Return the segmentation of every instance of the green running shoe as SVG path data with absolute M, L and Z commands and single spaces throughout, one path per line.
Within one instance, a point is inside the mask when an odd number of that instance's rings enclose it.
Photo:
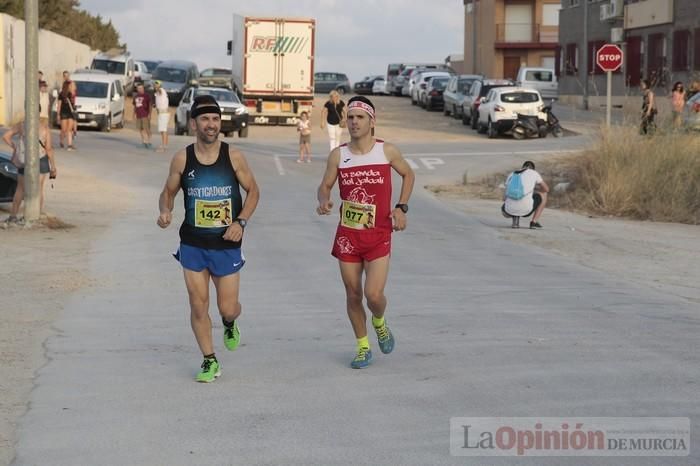
M 360 348 L 356 356 L 351 363 L 351 368 L 356 369 L 360 369 L 368 367 L 370 365 L 372 358 L 372 351 L 368 348 Z
M 392 333 L 385 323 L 382 327 L 374 327 L 376 334 L 377 332 L 378 342 L 380 349 L 384 354 L 388 354 L 392 352 L 394 348 L 395 341 Z
M 221 375 L 220 366 L 217 360 L 212 358 L 205 358 L 201 366 L 202 371 L 197 374 L 196 379 L 197 382 L 208 383 L 215 381 L 215 379 Z
M 224 325 L 224 343 L 226 348 L 230 351 L 234 351 L 238 347 L 240 340 L 240 331 L 235 320 L 231 327 Z

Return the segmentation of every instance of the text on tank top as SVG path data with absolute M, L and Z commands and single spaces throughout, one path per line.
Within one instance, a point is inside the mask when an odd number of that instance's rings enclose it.
M 185 219 L 180 229 L 181 241 L 186 244 L 207 249 L 230 249 L 240 247 L 241 242 L 233 242 L 224 240 L 223 235 L 228 227 L 239 214 L 242 208 L 242 200 L 239 183 L 230 160 L 228 144 L 221 142 L 219 154 L 216 161 L 210 165 L 204 165 L 197 160 L 193 143 L 186 148 L 186 166 L 181 178 L 181 186 L 184 196 Z
M 339 187 L 341 200 L 340 211 L 340 226 L 357 231 L 365 231 L 370 232 L 380 230 L 392 231 L 391 206 L 392 189 L 391 178 L 391 168 L 384 151 L 384 142 L 377 139 L 373 147 L 368 153 L 359 155 L 352 153 L 347 144 L 340 145 L 340 158 L 338 172 Z

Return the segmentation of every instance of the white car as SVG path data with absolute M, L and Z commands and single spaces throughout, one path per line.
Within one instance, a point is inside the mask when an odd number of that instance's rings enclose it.
M 487 132 L 490 137 L 495 137 L 500 134 L 509 132 L 520 114 L 536 116 L 541 120 L 546 120 L 546 115 L 543 111 L 544 103 L 538 90 L 518 87 L 499 87 L 491 89 L 478 108 L 478 130 L 482 133 Z
M 415 76 L 414 83 L 411 92 L 411 102 L 414 106 L 425 100 L 425 96 L 427 85 L 427 80 L 437 76 L 449 78 L 452 75 L 448 72 L 442 71 L 425 71 Z
M 387 94 L 386 85 L 386 81 L 384 78 L 380 78 L 375 80 L 372 89 L 372 94 L 377 95 L 383 95 Z
M 217 87 L 190 87 L 184 93 L 176 110 L 175 121 L 175 133 L 178 135 L 184 134 L 193 135 L 192 131 L 189 125 L 190 109 L 194 98 L 200 95 L 210 95 L 215 98 L 221 109 L 221 133 L 224 133 L 226 137 L 232 137 L 234 132 L 238 132 L 239 137 L 248 137 L 248 126 L 249 114 L 247 109 L 240 101 L 235 93 L 229 89 Z
M 119 78 L 101 71 L 91 70 L 85 70 L 73 74 L 71 78 L 76 84 L 75 112 L 77 117 L 77 122 L 79 126 L 96 128 L 102 131 L 111 131 L 112 127 L 122 128 L 124 124 L 124 109 L 125 105 L 124 92 L 121 81 Z

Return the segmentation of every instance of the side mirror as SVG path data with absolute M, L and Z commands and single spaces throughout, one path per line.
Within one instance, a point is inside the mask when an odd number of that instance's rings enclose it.
M 58 92 L 55 88 L 52 92 L 52 97 L 54 98 L 58 98 Z
M 121 96 L 117 93 L 115 93 L 112 100 L 115 101 L 115 102 L 120 100 Z
M 133 70 L 129 70 L 127 74 L 130 77 L 132 77 L 134 74 Z

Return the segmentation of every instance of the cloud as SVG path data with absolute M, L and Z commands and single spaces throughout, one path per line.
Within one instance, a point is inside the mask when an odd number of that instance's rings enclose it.
M 317 21 L 316 50 L 316 68 L 344 72 L 354 81 L 366 75 L 385 72 L 388 63 L 406 61 L 442 61 L 449 53 L 461 53 L 463 46 L 463 20 L 464 8 L 462 0 L 434 0 L 430 2 L 407 2 L 403 0 L 357 0 L 350 2 L 335 0 L 298 0 L 294 1 L 266 0 L 253 3 L 236 0 L 211 0 L 196 3 L 189 0 L 81 0 L 81 8 L 105 18 L 111 19 L 122 40 L 137 58 L 162 59 L 186 59 L 196 62 L 201 69 L 212 66 L 230 66 L 231 58 L 226 55 L 226 44 L 232 33 L 233 13 L 261 16 L 286 17 L 314 17 Z

